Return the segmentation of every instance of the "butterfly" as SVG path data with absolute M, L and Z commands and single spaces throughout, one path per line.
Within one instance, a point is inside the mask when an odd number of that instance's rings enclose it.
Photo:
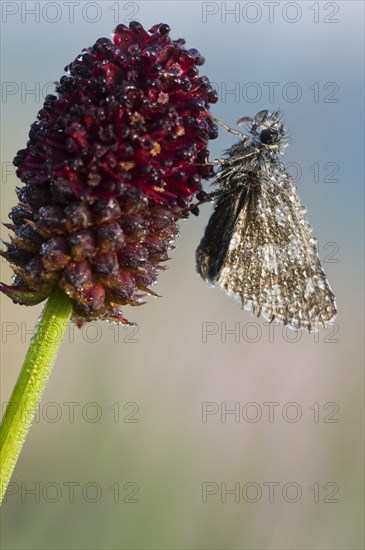
M 241 137 L 240 141 L 225 152 L 228 157 L 216 162 L 220 167 L 216 175 L 217 190 L 209 195 L 215 198 L 215 207 L 196 252 L 197 271 L 208 284 L 219 287 L 240 301 L 244 308 L 271 321 L 276 320 L 291 328 L 311 331 L 326 326 L 334 320 L 337 312 L 335 297 L 330 287 L 319 258 L 317 242 L 312 233 L 312 229 L 305 216 L 306 210 L 301 204 L 291 177 L 280 159 L 288 142 L 281 112 L 259 111 L 253 118 L 244 117 L 237 122 L 246 125 L 247 133 L 235 131 L 211 116 L 229 131 Z

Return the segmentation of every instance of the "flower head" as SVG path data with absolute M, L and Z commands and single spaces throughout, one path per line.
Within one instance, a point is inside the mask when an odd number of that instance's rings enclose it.
M 69 73 L 62 77 L 56 87 L 57 95 L 48 95 L 30 130 L 26 148 L 18 152 L 14 160 L 18 176 L 24 184 L 17 190 L 19 201 L 9 215 L 13 224 L 6 224 L 14 233 L 3 255 L 12 265 L 15 275 L 12 286 L 2 284 L 0 289 L 17 303 L 31 305 L 46 299 L 57 285 L 64 289 L 73 303 L 75 320 L 112 319 L 124 322 L 119 306 L 127 304 L 138 305 L 146 293 L 155 294 L 148 287 L 156 282 L 160 263 L 168 259 L 168 251 L 177 235 L 176 220 L 186 216 L 186 208 L 194 195 L 201 189 L 201 177 L 210 175 L 210 168 L 201 166 L 208 157 L 207 142 L 217 136 L 217 128 L 208 113 L 209 104 L 217 101 L 216 93 L 206 77 L 200 75 L 197 67 L 205 61 L 196 49 L 184 49 L 184 40 L 170 40 L 168 24 L 155 25 L 147 32 L 140 23 L 132 22 L 129 27 L 118 25 L 112 39 L 101 38 L 91 47 L 84 50 L 65 70 Z

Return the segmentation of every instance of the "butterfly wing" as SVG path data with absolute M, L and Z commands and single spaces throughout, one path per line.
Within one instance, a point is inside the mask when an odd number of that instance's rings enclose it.
M 246 194 L 244 190 L 237 192 L 222 192 L 218 198 L 213 213 L 210 218 L 203 237 L 197 249 L 196 253 L 197 271 L 206 282 L 214 285 L 216 280 L 220 273 L 227 256 L 227 252 L 231 242 L 234 229 L 244 203 Z
M 270 321 L 276 319 L 297 329 L 302 328 L 310 330 L 326 325 L 333 320 L 336 314 L 335 299 L 321 265 L 312 229 L 304 216 L 305 210 L 301 205 L 294 185 L 283 164 L 275 162 L 265 166 L 266 173 L 257 181 L 245 186 L 247 190 L 245 202 L 236 219 L 231 238 L 222 268 L 214 284 L 239 299 L 244 307 L 258 314 L 262 314 Z

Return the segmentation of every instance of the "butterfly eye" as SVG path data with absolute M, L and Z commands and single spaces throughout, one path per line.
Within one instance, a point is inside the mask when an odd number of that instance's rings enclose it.
M 267 145 L 275 145 L 279 140 L 279 135 L 277 131 L 275 129 L 271 128 L 266 128 L 268 129 L 263 130 L 260 135 L 260 140 L 262 144 Z

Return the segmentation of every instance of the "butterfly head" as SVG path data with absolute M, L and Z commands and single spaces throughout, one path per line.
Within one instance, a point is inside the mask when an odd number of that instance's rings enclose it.
M 246 124 L 249 133 L 251 134 L 253 142 L 259 147 L 276 153 L 283 154 L 287 141 L 281 113 L 279 111 L 269 112 L 268 110 L 264 110 L 257 113 L 253 118 L 245 117 L 241 118 L 238 122 L 238 124 Z

